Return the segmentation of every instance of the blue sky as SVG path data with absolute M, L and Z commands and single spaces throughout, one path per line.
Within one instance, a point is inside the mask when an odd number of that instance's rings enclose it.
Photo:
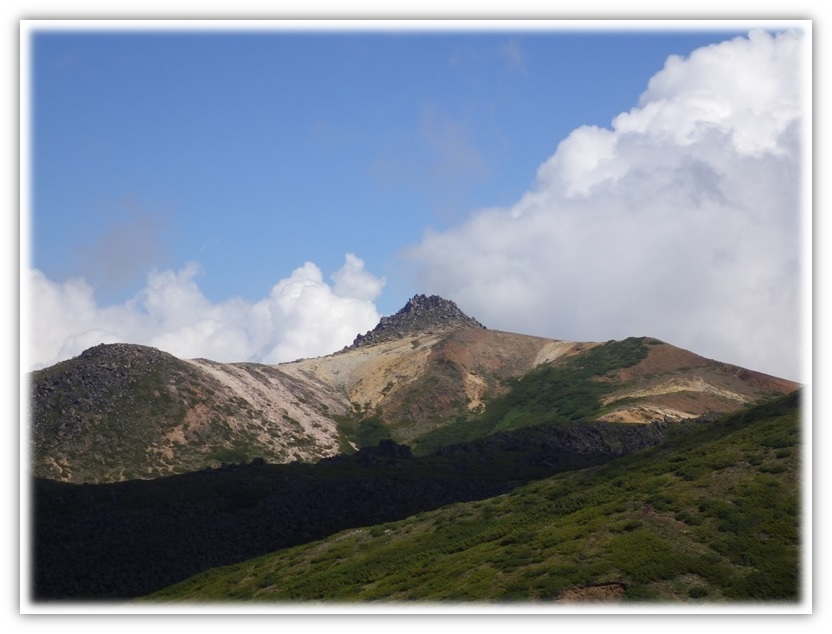
M 746 281 L 748 301 L 728 306 L 730 293 L 704 281 L 686 296 L 655 271 L 671 268 L 650 241 L 617 253 L 624 237 L 657 224 L 653 215 L 619 225 L 627 210 L 610 211 L 633 191 L 654 202 L 669 189 L 651 180 L 662 164 L 680 165 L 668 183 L 696 182 L 697 194 L 667 198 L 667 206 L 686 220 L 667 223 L 693 242 L 680 248 L 683 271 L 691 271 L 696 237 L 709 241 L 700 198 L 710 182 L 724 206 L 731 190 L 764 172 L 730 174 L 718 161 L 719 147 L 697 140 L 697 154 L 687 155 L 688 140 L 671 147 L 637 126 L 627 136 L 615 117 L 636 110 L 643 119 L 650 103 L 674 104 L 708 89 L 714 94 L 771 73 L 773 87 L 801 72 L 770 53 L 768 40 L 758 42 L 759 58 L 724 52 L 726 73 L 712 87 L 699 86 L 701 71 L 686 59 L 697 49 L 748 35 L 748 29 L 727 30 L 632 30 L 232 31 L 33 30 L 31 34 L 31 267 L 41 274 L 32 299 L 55 310 L 33 327 L 36 341 L 51 341 L 33 356 L 36 366 L 78 354 L 89 343 L 126 339 L 164 347 L 178 355 L 273 362 L 333 352 L 420 292 L 443 294 L 490 327 L 564 339 L 597 340 L 649 334 L 713 357 L 796 379 L 799 361 L 789 349 L 799 325 L 796 292 L 782 296 L 782 284 L 799 285 L 800 171 L 764 199 L 785 201 L 779 207 L 712 227 L 716 235 L 744 236 L 747 263 L 760 253 L 778 252 L 777 268 L 732 268 L 734 239 L 716 247 L 706 266 Z M 761 152 L 791 145 L 785 128 L 800 117 L 789 112 L 770 124 L 769 93 L 750 88 L 717 108 L 721 131 L 734 121 L 722 107 L 757 113 L 759 125 L 735 124 L 734 144 L 750 135 L 761 138 L 739 148 L 759 165 Z M 589 142 L 575 157 L 585 157 L 615 136 L 615 151 L 591 161 L 590 171 L 613 165 L 619 192 L 602 191 L 595 176 L 578 192 L 574 159 L 561 202 L 552 192 L 551 169 L 564 181 L 567 146 Z M 774 303 L 779 311 L 768 328 L 736 342 L 743 325 Z M 689 313 L 692 302 L 713 304 L 701 317 L 711 328 L 685 328 L 676 313 Z M 537 230 L 505 219 L 533 217 L 541 204 L 560 219 Z M 142 321 L 159 301 L 173 307 L 186 295 L 177 322 L 168 315 Z M 629 273 L 640 304 L 624 294 L 609 267 Z M 620 227 L 609 247 L 586 238 L 603 233 L 607 227 Z M 299 308 L 295 282 L 319 293 Z M 785 337 L 782 348 L 762 354 L 760 340 Z M 569 259 L 562 236 L 582 242 Z M 624 157 L 636 147 L 633 161 L 615 167 L 609 157 Z M 655 81 L 670 56 L 679 56 L 679 63 Z M 169 289 L 163 300 L 153 299 L 149 289 Z M 323 339 L 306 331 L 315 327 L 333 332 Z M 691 110 L 667 110 L 687 123 Z M 724 209 L 708 208 L 714 219 L 727 218 Z M 651 182 L 640 189 L 636 175 L 645 173 Z M 748 234 L 747 227 L 776 228 Z
M 340 267 L 345 252 L 355 252 L 371 270 L 388 275 L 390 287 L 379 307 L 395 312 L 419 288 L 396 276 L 397 254 L 428 226 L 443 228 L 478 208 L 511 204 L 530 186 L 537 168 L 570 131 L 582 124 L 608 125 L 615 115 L 634 104 L 649 79 L 671 54 L 685 54 L 701 45 L 726 39 L 726 33 L 406 33 L 328 32 L 191 33 L 69 32 L 34 34 L 33 264 L 56 282 L 80 274 L 95 282 L 101 301 L 121 300 L 142 288 L 148 268 L 179 267 L 192 260 L 202 264 L 201 289 L 214 301 L 237 295 L 253 300 L 264 295 L 276 281 L 309 259 L 328 272 Z M 96 252 L 97 242 L 121 228 L 147 240 L 142 257 Z M 118 260 L 123 274 L 104 274 Z

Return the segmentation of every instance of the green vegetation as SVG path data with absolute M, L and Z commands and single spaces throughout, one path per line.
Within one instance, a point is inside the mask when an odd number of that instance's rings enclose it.
M 208 456 L 208 460 L 216 460 L 217 462 L 229 464 L 242 464 L 250 461 L 249 453 L 244 450 L 235 448 L 222 448 L 213 451 Z
M 360 416 L 336 416 L 335 419 L 338 425 L 338 429 L 342 436 L 342 447 L 343 453 L 351 453 L 355 451 L 346 443 L 353 442 L 359 447 L 375 446 L 380 440 L 390 438 L 391 433 L 389 428 L 377 413 L 366 417 Z
M 799 459 L 798 393 L 712 422 L 681 425 L 660 445 L 596 467 L 556 475 L 490 499 L 449 505 L 405 520 L 344 531 L 329 538 L 203 573 L 145 598 L 152 601 L 495 601 L 554 601 L 567 591 L 573 596 L 605 584 L 621 590 L 624 601 L 794 602 L 800 598 Z

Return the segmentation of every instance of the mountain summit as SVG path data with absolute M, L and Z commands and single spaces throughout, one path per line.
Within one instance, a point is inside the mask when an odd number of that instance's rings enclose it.
M 435 295 L 428 296 L 418 293 L 410 299 L 403 308 L 393 315 L 382 317 L 374 329 L 363 335 L 359 334 L 352 343 L 352 348 L 376 344 L 427 331 L 456 329 L 462 327 L 485 328 L 481 323 L 462 312 L 454 302 Z

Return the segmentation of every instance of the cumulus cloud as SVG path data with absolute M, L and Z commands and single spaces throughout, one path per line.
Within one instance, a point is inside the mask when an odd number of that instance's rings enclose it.
M 384 278 L 378 278 L 364 269 L 364 262 L 353 254 L 347 254 L 343 267 L 331 275 L 335 282 L 334 293 L 342 297 L 350 297 L 370 301 L 374 300 L 380 293 L 385 283 Z
M 193 263 L 178 271 L 153 272 L 148 277 L 146 287 L 133 298 L 121 304 L 101 306 L 96 303 L 93 286 L 80 278 L 56 284 L 38 270 L 30 270 L 28 290 L 31 305 L 30 364 L 34 368 L 47 366 L 77 355 L 87 348 L 100 343 L 128 342 L 153 346 L 183 358 L 204 357 L 219 361 L 246 361 L 275 363 L 331 353 L 351 343 L 356 334 L 374 328 L 380 317 L 373 303 L 385 282 L 365 270 L 363 261 L 348 253 L 344 265 L 332 275 L 334 285 L 328 284 L 317 266 L 309 261 L 277 283 L 266 298 L 254 303 L 235 298 L 214 304 L 204 296 L 197 283 L 199 268 Z
M 800 378 L 800 321 L 801 68 L 801 33 L 768 34 L 754 31 L 745 37 L 698 49 L 686 58 L 673 56 L 650 81 L 637 106 L 613 119 L 610 129 L 588 126 L 574 130 L 538 170 L 534 187 L 510 208 L 480 210 L 459 226 L 443 232 L 430 232 L 406 254 L 424 291 L 445 295 L 490 327 L 567 339 L 599 340 L 647 334 L 724 361 L 791 378 Z

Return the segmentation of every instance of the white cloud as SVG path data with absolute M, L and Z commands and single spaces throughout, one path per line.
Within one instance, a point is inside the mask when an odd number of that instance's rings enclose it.
M 183 358 L 204 357 L 219 361 L 249 361 L 275 363 L 331 353 L 351 343 L 355 335 L 373 328 L 380 318 L 373 303 L 385 282 L 364 269 L 364 262 L 348 253 L 344 265 L 333 274 L 334 287 L 326 283 L 320 269 L 309 261 L 275 285 L 267 297 L 253 304 L 237 298 L 214 304 L 204 296 L 197 283 L 198 266 L 191 264 L 178 271 L 153 272 L 149 275 L 146 287 L 128 302 L 111 306 L 98 306 L 93 289 L 83 278 L 56 284 L 38 270 L 31 270 L 28 290 L 31 301 L 30 364 L 34 367 L 43 367 L 77 355 L 84 350 L 100 343 L 128 342 L 153 346 Z
M 686 58 L 672 57 L 651 80 L 637 107 L 616 117 L 609 129 L 582 127 L 572 132 L 538 171 L 535 187 L 510 208 L 482 210 L 448 232 L 431 232 L 405 255 L 417 265 L 421 291 L 443 294 L 490 327 L 568 339 L 601 340 L 637 335 L 655 336 L 707 356 L 790 378 L 800 378 L 800 199 L 801 35 L 793 32 L 774 36 L 758 31 L 746 37 L 699 49 Z
M 347 254 L 345 263 L 341 269 L 332 274 L 332 278 L 335 282 L 334 293 L 342 297 L 350 297 L 370 301 L 374 300 L 380 293 L 385 283 L 385 279 L 376 277 L 364 269 L 364 262 L 353 254 Z

